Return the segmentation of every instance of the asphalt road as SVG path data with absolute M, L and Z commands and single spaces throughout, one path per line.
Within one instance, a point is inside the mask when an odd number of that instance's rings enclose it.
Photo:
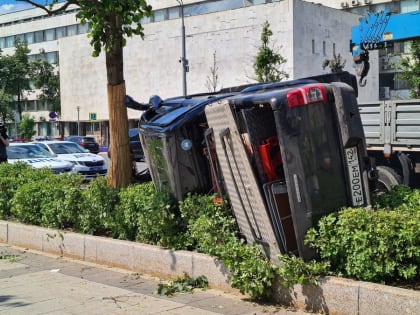
M 136 162 L 136 164 L 138 172 L 140 172 L 148 168 L 148 166 L 146 162 Z M 103 157 L 108 168 L 108 166 L 110 161 L 106 152 L 100 152 L 99 155 Z

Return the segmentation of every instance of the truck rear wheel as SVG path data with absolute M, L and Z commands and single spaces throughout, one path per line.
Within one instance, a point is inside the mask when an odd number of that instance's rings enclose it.
M 378 176 L 378 178 L 375 189 L 375 192 L 378 193 L 391 190 L 392 186 L 399 185 L 403 183 L 402 178 L 395 170 L 390 167 L 384 166 L 377 166 Z

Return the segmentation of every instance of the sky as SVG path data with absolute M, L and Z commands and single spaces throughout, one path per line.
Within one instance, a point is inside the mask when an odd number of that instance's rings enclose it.
M 0 15 L 18 11 L 30 8 L 32 7 L 31 5 L 26 3 L 13 0 L 0 0 Z M 50 1 L 42 0 L 35 0 L 35 2 L 45 5 L 45 3 Z

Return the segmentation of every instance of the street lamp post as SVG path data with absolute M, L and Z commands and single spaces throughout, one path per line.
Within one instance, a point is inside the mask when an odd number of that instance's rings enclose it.
M 189 70 L 188 61 L 186 57 L 186 37 L 185 33 L 184 14 L 184 7 L 183 0 L 177 0 L 180 6 L 181 10 L 181 14 L 182 26 L 181 30 L 182 48 L 182 56 L 180 61 L 182 66 L 183 76 L 183 95 L 186 96 L 187 94 L 187 85 L 186 74 Z
M 77 135 L 80 136 L 80 119 L 79 115 L 80 111 L 80 106 L 77 106 Z

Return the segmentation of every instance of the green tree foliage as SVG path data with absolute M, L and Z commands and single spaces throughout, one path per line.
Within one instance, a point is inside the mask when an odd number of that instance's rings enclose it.
M 322 68 L 325 70 L 326 67 L 329 67 L 332 74 L 333 73 L 337 73 L 342 72 L 345 66 L 346 62 L 346 60 L 343 60 L 341 55 L 340 54 L 336 55 L 334 52 L 333 56 L 334 57 L 330 59 L 326 59 L 323 61 Z
M 410 55 L 402 58 L 398 67 L 401 72 L 396 76 L 411 85 L 410 93 L 411 98 L 420 98 L 420 40 L 418 39 L 411 42 L 410 51 Z
M 60 108 L 59 79 L 58 74 L 55 73 L 54 66 L 45 61 L 40 60 L 33 62 L 29 60 L 29 56 L 30 51 L 26 42 L 16 39 L 15 44 L 15 52 L 10 55 L 0 55 L 0 119 L 6 123 L 14 120 L 14 115 L 10 105 L 14 96 L 16 97 L 17 110 L 21 119 L 22 113 L 22 102 L 26 94 L 31 92 L 31 82 L 36 88 L 41 89 L 41 95 L 40 99 L 47 101 L 51 105 L 52 109 L 59 112 Z
M 124 104 L 124 98 L 126 93 L 124 80 L 123 51 L 127 38 L 137 35 L 144 37 L 144 30 L 140 20 L 145 16 L 151 16 L 152 7 L 143 0 L 70 0 L 63 2 L 56 0 L 46 1 L 46 6 L 32 0 L 17 0 L 28 3 L 45 11 L 49 14 L 59 13 L 67 9 L 69 5 L 77 5 L 80 9 L 76 16 L 80 21 L 82 25 L 88 23 L 90 28 L 89 33 L 90 43 L 93 48 L 92 56 L 98 56 L 103 50 L 105 54 L 107 74 L 108 104 L 110 132 L 112 136 L 110 146 L 111 160 L 108 173 L 108 182 L 110 186 L 116 188 L 129 186 L 132 178 L 131 161 L 128 140 L 128 119 L 127 110 Z
M 1 56 L 0 82 L 6 93 L 17 97 L 17 108 L 20 118 L 22 114 L 22 107 L 23 91 L 30 91 L 30 83 L 32 76 L 32 68 L 28 56 L 30 51 L 26 43 L 17 38 L 15 41 L 15 50 L 14 54 L 10 55 Z
M 49 110 L 59 113 L 61 112 L 60 99 L 60 82 L 59 73 L 57 69 L 56 71 L 56 66 L 51 64 L 44 60 L 38 60 L 32 63 L 33 75 L 32 81 L 35 87 L 41 91 L 39 98 L 39 100 L 47 102 L 49 106 Z
M 27 141 L 31 141 L 33 136 L 35 135 L 36 131 L 34 130 L 35 124 L 34 118 L 30 116 L 27 114 L 23 114 L 19 124 L 20 135 Z
M 1 123 L 5 123 L 13 120 L 14 118 L 13 112 L 10 106 L 10 103 L 12 99 L 12 97 L 9 93 L 8 95 L 3 88 L 0 88 L 0 121 Z
M 259 50 L 254 62 L 254 70 L 257 77 L 257 82 L 270 82 L 279 81 L 290 76 L 280 68 L 287 60 L 282 56 L 274 51 L 274 50 L 269 44 L 270 38 L 273 34 L 270 28 L 270 25 L 267 20 L 263 25 L 263 29 L 261 35 L 261 45 L 259 48 Z

